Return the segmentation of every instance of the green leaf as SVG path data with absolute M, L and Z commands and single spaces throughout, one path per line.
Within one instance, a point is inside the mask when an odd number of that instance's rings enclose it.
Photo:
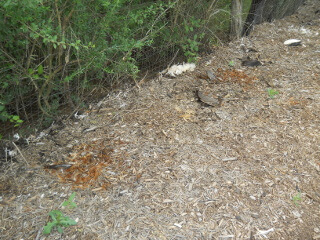
M 48 222 L 46 226 L 44 226 L 43 230 L 43 234 L 48 235 L 46 234 L 50 234 L 52 229 L 57 223 L 55 222 Z
M 301 194 L 299 191 L 298 194 L 297 194 L 294 196 L 293 196 L 292 200 L 296 206 L 298 206 L 300 201 L 302 200 L 301 195 Z
M 231 62 L 230 60 L 228 65 L 232 67 L 235 65 L 234 61 L 231 60 Z
M 6 112 L 2 112 L 0 115 L 0 120 L 4 122 L 8 120 L 8 117 Z
M 52 221 L 58 221 L 59 218 L 63 217 L 63 213 L 61 211 L 57 210 L 53 210 L 49 212 L 49 216 L 54 220 Z
M 71 225 L 76 225 L 77 223 L 76 221 L 72 219 L 67 216 L 64 216 L 64 215 L 61 211 L 57 210 L 53 210 L 49 212 L 49 215 L 52 219 L 52 221 L 47 223 L 43 230 L 43 234 L 50 234 L 52 230 L 53 227 L 57 227 L 57 229 L 59 233 L 63 233 L 63 231 L 62 227 L 73 226 Z M 75 196 L 75 194 L 72 194 L 69 199 L 73 200 L 73 199 Z
M 58 224 L 57 229 L 59 233 L 63 233 L 63 228 L 62 230 L 61 225 L 60 227 Z
M 33 74 L 34 72 L 34 70 L 30 68 L 29 67 L 28 72 L 29 74 Z
M 8 87 L 9 85 L 9 83 L 7 82 L 2 82 L 2 88 L 4 89 Z
M 73 201 L 75 197 L 76 193 L 74 191 L 70 196 L 68 200 L 71 201 Z
M 268 94 L 270 98 L 274 98 L 275 95 L 279 94 L 279 91 L 272 89 L 268 89 L 267 92 L 268 90 Z
M 43 67 L 42 65 L 39 65 L 38 70 L 38 74 L 41 74 L 39 75 L 43 74 L 43 70 L 44 72 Z
M 68 226 L 75 225 L 78 223 L 73 219 L 69 218 L 70 217 L 65 216 L 63 220 L 61 220 L 60 224 L 64 226 Z
M 76 203 L 74 202 L 73 201 L 75 197 L 76 193 L 74 191 L 70 196 L 68 200 L 63 202 L 62 206 L 67 206 L 71 208 L 73 208 L 77 207 Z
M 7 7 L 11 4 L 12 0 L 9 0 L 5 3 L 4 3 L 3 7 L 6 8 Z

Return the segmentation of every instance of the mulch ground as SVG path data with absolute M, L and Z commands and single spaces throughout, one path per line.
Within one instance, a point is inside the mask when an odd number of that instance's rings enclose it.
M 111 93 L 99 102 L 94 104 L 78 119 L 61 120 L 37 135 L 29 137 L 29 146 L 19 148 L 17 161 L 9 161 L 1 165 L 0 200 L 0 239 L 210 239 L 320 239 L 320 30 L 320 7 L 317 0 L 309 0 L 299 9 L 298 13 L 284 19 L 256 26 L 250 36 L 221 47 L 213 47 L 213 53 L 200 59 L 195 70 L 173 78 L 162 74 L 154 79 L 147 79 L 139 86 Z M 63 234 L 54 231 L 48 237 L 42 234 L 43 226 L 50 220 L 48 212 L 59 209 L 78 222 L 76 226 L 66 227 Z M 199 91 L 219 100 L 219 104 L 213 107 L 199 100 Z M 77 205 L 75 209 L 62 208 L 60 204 L 76 191 L 75 201 Z M 260 61 L 263 65 L 255 67 L 241 66 L 241 59 L 248 56 Z M 292 47 L 283 45 L 284 41 L 292 38 L 303 40 L 301 45 Z M 208 77 L 208 70 L 215 74 L 214 79 Z

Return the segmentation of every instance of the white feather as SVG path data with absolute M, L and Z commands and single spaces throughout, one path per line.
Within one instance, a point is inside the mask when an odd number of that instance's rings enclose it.
M 174 77 L 188 71 L 194 71 L 196 66 L 194 63 L 184 63 L 181 65 L 174 65 L 172 66 L 168 69 L 166 74 L 171 76 Z

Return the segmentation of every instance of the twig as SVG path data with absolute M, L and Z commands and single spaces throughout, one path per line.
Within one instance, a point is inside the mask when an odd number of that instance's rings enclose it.
M 35 240 L 39 240 L 40 239 L 41 231 L 42 233 L 42 228 L 40 228 L 35 239 Z
M 167 66 L 167 68 L 160 72 L 159 71 L 159 76 L 163 76 L 161 75 L 167 73 L 168 70 L 174 61 L 177 56 L 179 52 L 179 49 L 178 49 L 172 59 Z
M 148 73 L 148 70 L 145 75 L 142 79 L 142 80 L 139 81 L 138 85 L 137 85 L 140 90 L 140 85 L 142 85 L 143 84 Z
M 239 160 L 235 157 L 229 157 L 231 158 L 225 158 L 221 160 L 223 161 L 234 161 Z
M 29 165 L 26 159 L 23 155 L 18 146 L 13 142 L 12 143 L 16 148 L 18 152 L 19 152 L 23 159 L 26 163 L 28 165 Z
M 169 68 L 174 61 L 177 56 L 179 52 L 179 49 L 178 49 L 175 54 L 171 61 L 169 62 L 168 67 Z

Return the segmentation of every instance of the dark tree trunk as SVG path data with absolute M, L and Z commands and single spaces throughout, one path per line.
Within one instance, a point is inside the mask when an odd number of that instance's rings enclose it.
M 243 28 L 242 35 L 244 36 L 248 36 L 254 24 L 258 24 L 260 23 L 259 20 L 259 18 L 261 22 L 261 15 L 262 17 L 261 10 L 262 8 L 263 10 L 263 5 L 264 5 L 266 0 L 252 0 L 252 3 L 246 20 Z M 260 12 L 259 14 L 257 13 Z
M 265 21 L 269 21 L 270 22 L 275 19 L 279 19 L 289 15 L 293 14 L 297 9 L 305 0 L 252 0 L 251 7 L 243 28 L 242 35 L 248 35 L 252 29 L 253 25 L 259 24 Z

